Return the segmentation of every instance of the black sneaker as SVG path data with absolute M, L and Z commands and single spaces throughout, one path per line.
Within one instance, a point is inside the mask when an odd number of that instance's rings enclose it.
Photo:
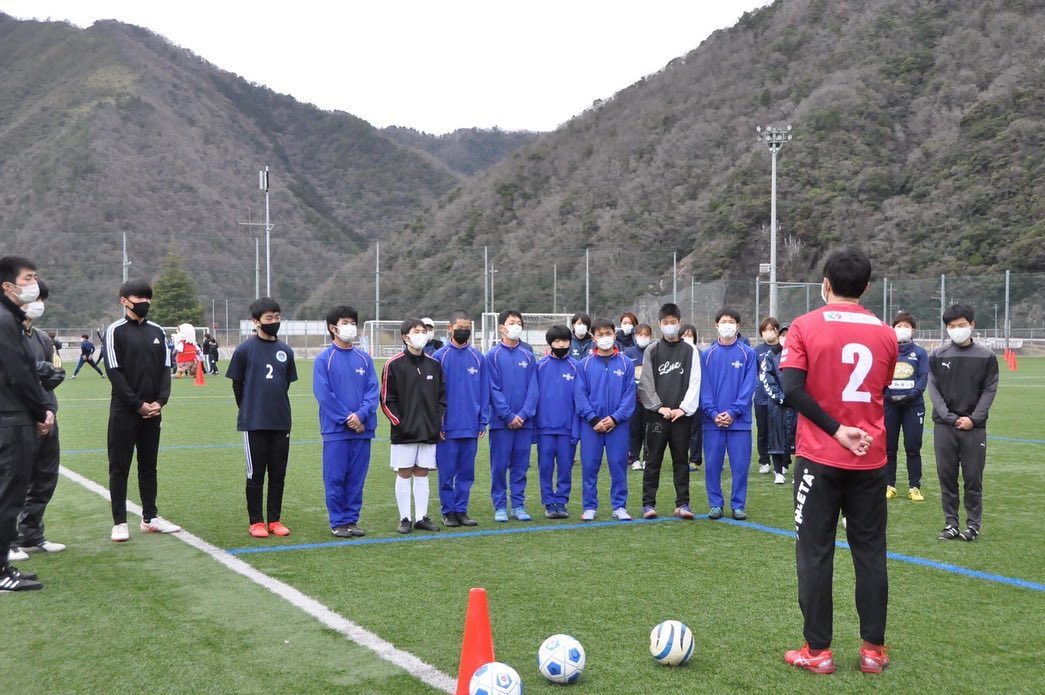
M 472 518 L 468 516 L 466 512 L 459 512 L 455 514 L 461 526 L 468 527 L 473 527 L 478 526 L 478 522 Z
M 976 540 L 979 534 L 978 530 L 972 527 L 968 527 L 963 531 L 959 533 L 959 537 L 961 540 L 971 542 Z
M 356 523 L 351 523 L 347 525 L 352 537 L 362 537 L 366 535 L 365 531 L 357 527 Z
M 30 578 L 28 573 L 22 573 L 13 567 L 9 566 L 0 574 L 0 593 L 7 592 L 34 590 L 38 590 L 43 588 L 43 584 L 36 580 L 35 574 Z
M 953 526 L 946 526 L 940 533 L 938 536 L 938 540 L 952 540 L 960 538 L 961 534 L 957 528 Z
M 352 536 L 351 529 L 346 525 L 343 525 L 332 528 L 332 533 L 335 537 L 344 538 L 348 538 Z
M 411 532 L 413 527 L 409 518 L 402 518 L 398 527 L 397 528 L 398 533 L 402 534 L 406 534 Z
M 434 531 L 439 531 L 440 527 L 432 522 L 428 516 L 425 516 L 414 523 L 414 528 L 419 530 Z
M 12 565 L 8 565 L 8 570 L 17 578 L 25 579 L 30 580 L 38 580 L 38 575 L 33 572 L 25 572 L 18 569 Z
M 460 527 L 461 525 L 457 512 L 449 512 L 442 517 L 443 522 L 445 526 L 453 528 L 454 527 Z

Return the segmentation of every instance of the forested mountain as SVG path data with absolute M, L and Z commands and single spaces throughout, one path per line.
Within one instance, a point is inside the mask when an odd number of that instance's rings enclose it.
M 495 164 L 512 151 L 538 138 L 538 133 L 523 131 L 503 131 L 497 128 L 490 129 L 464 128 L 442 135 L 434 135 L 399 126 L 392 126 L 380 130 L 384 135 L 401 144 L 428 152 L 455 171 L 470 176 Z
M 779 0 L 706 39 L 698 48 L 536 140 L 458 188 L 381 245 L 382 314 L 392 318 L 422 308 L 427 314 L 462 304 L 474 310 L 483 306 L 483 246 L 489 246 L 499 308 L 509 305 L 546 311 L 556 268 L 558 305 L 584 307 L 584 248 L 590 248 L 592 311 L 624 306 L 670 272 L 672 251 L 697 279 L 729 281 L 728 299 L 749 294 L 759 261 L 768 261 L 770 158 L 765 146 L 756 142 L 755 125 L 790 123 L 795 136 L 779 156 L 780 279 L 813 279 L 826 251 L 845 242 L 859 242 L 891 276 L 1045 270 L 1045 10 L 1037 0 L 956 0 L 952 2 Z M 351 296 L 373 298 L 373 254 L 371 250 L 347 284 L 330 282 L 317 292 L 317 301 L 347 290 Z

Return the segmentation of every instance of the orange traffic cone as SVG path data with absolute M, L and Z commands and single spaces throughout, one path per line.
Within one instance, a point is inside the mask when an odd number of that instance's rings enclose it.
M 469 593 L 457 686 L 456 695 L 468 695 L 470 681 L 475 671 L 484 664 L 495 661 L 493 641 L 486 592 L 484 588 L 472 588 Z
M 204 370 L 203 363 L 198 361 L 196 363 L 196 373 L 195 382 L 194 382 L 196 386 L 205 386 Z
M 1017 357 L 1014 349 L 1011 353 L 1011 371 L 1018 371 Z

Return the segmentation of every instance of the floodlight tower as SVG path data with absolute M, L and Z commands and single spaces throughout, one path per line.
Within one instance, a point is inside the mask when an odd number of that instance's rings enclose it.
M 792 139 L 792 125 L 786 125 L 760 126 L 756 127 L 759 142 L 765 143 L 771 154 L 771 215 L 770 238 L 770 288 L 769 315 L 777 317 L 778 305 L 778 298 L 776 272 L 777 268 L 776 237 L 776 155 L 784 143 Z

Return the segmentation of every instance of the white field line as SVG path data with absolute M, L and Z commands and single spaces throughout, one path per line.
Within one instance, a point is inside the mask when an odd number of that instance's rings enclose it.
M 171 535 L 206 554 L 229 569 L 263 587 L 347 638 L 351 641 L 370 650 L 382 659 L 400 668 L 428 685 L 447 693 L 453 693 L 457 685 L 454 679 L 410 653 L 402 650 L 371 632 L 336 613 L 324 605 L 291 586 L 260 571 L 243 561 L 185 530 Z M 109 490 L 89 479 L 63 466 L 59 469 L 63 476 L 110 501 Z M 140 506 L 128 500 L 127 507 L 129 512 L 141 517 L 142 511 Z

